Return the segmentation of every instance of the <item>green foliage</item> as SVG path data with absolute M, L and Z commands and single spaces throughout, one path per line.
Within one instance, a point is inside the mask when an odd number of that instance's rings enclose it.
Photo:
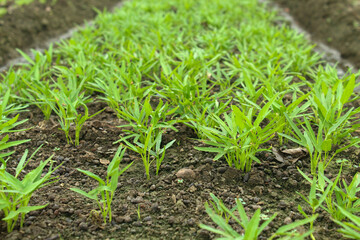
M 40 146 L 27 160 L 28 150 L 25 151 L 16 168 L 15 177 L 6 171 L 6 162 L 0 157 L 2 164 L 0 168 L 0 210 L 2 210 L 5 216 L 2 220 L 6 221 L 8 232 L 12 232 L 17 222 L 20 218 L 20 228 L 22 228 L 27 213 L 46 207 L 48 205 L 32 206 L 28 206 L 33 193 L 37 190 L 56 181 L 56 177 L 51 176 L 53 173 L 60 165 L 53 169 L 53 161 L 51 160 L 52 156 L 43 162 L 42 160 L 38 167 L 31 171 L 29 171 L 20 181 L 19 175 L 40 148 Z M 50 161 L 50 165 L 48 171 L 43 173 L 44 168 Z
M 315 81 L 318 80 L 314 86 L 310 97 L 311 107 L 313 108 L 315 121 L 319 126 L 323 126 L 324 134 L 328 139 L 332 141 L 332 144 L 337 145 L 341 144 L 346 139 L 352 139 L 351 133 L 358 129 L 360 125 L 359 120 L 353 116 L 360 112 L 360 108 L 356 109 L 347 107 L 347 103 L 351 101 L 351 97 L 354 91 L 355 85 L 355 75 L 351 75 L 340 80 L 340 78 L 328 83 L 329 80 L 315 78 Z
M 93 101 L 88 97 L 90 96 L 85 96 L 85 92 L 81 92 L 83 85 L 86 80 L 85 77 L 79 84 L 74 77 L 69 76 L 69 80 L 67 84 L 64 83 L 62 77 L 58 78 L 56 84 L 57 88 L 51 91 L 52 96 L 55 102 L 50 105 L 52 109 L 58 116 L 61 129 L 65 134 L 68 143 L 73 143 L 72 139 L 70 135 L 70 128 L 73 123 L 75 126 L 75 146 L 79 146 L 80 131 L 86 120 L 87 120 L 102 112 L 104 109 L 97 112 L 90 116 L 89 117 L 87 105 L 85 104 Z M 59 68 L 60 71 L 64 72 L 68 72 L 68 69 L 64 68 Z M 79 109 L 81 106 L 84 110 L 84 114 L 80 113 Z
M 140 154 L 142 158 L 147 178 L 150 179 L 150 166 L 152 162 L 151 158 L 155 158 L 156 166 L 156 175 L 158 175 L 162 161 L 164 160 L 165 152 L 176 141 L 173 140 L 162 147 L 162 134 L 167 129 L 178 130 L 172 125 L 180 120 L 168 120 L 167 118 L 173 114 L 178 108 L 170 108 L 167 102 L 165 105 L 161 99 L 155 109 L 151 106 L 149 97 L 144 100 L 144 105 L 140 105 L 136 98 L 125 107 L 120 105 L 121 110 L 117 108 L 118 115 L 130 123 L 118 127 L 131 127 L 131 130 L 124 130 L 129 133 L 129 135 L 120 139 L 116 142 L 124 142 L 131 150 Z M 133 144 L 126 139 L 133 138 Z
M 255 109 L 253 109 L 246 114 L 233 104 L 231 107 L 232 109 L 231 116 L 224 112 L 223 117 L 223 121 L 219 116 L 211 115 L 219 127 L 215 128 L 204 126 L 199 127 L 202 132 L 202 134 L 208 138 L 208 140 L 203 140 L 204 143 L 214 147 L 194 147 L 198 150 L 218 153 L 213 160 L 217 160 L 224 156 L 230 167 L 234 166 L 236 168 L 248 172 L 251 170 L 252 161 L 261 162 L 255 155 L 256 152 L 267 150 L 259 148 L 260 145 L 270 140 L 281 125 L 277 125 L 277 118 L 272 119 L 263 127 L 261 126 L 266 118 L 269 114 L 269 110 L 275 98 L 275 97 L 264 105 L 258 113 L 254 122 L 253 117 L 255 114 Z
M 342 233 L 344 237 L 352 239 L 360 239 L 360 217 L 357 216 L 351 213 L 340 206 L 338 206 L 338 208 L 343 215 L 348 219 L 351 221 L 349 222 L 342 222 L 338 220 L 332 220 L 342 227 L 343 228 L 337 231 L 341 233 Z
M 319 162 L 324 162 L 324 168 L 326 168 L 337 154 L 355 145 L 360 142 L 360 138 L 355 138 L 350 142 L 346 143 L 342 148 L 337 149 L 330 159 L 328 159 L 329 152 L 333 149 L 333 142 L 330 136 L 335 131 L 336 127 L 334 126 L 326 132 L 325 131 L 324 123 L 322 122 L 319 124 L 317 133 L 316 135 L 311 125 L 307 118 L 304 118 L 305 126 L 303 126 L 304 132 L 301 132 L 297 125 L 293 121 L 285 112 L 284 114 L 286 118 L 293 130 L 293 134 L 295 138 L 285 134 L 279 133 L 279 135 L 283 136 L 300 145 L 304 147 L 308 150 L 310 156 L 311 164 L 311 174 L 316 175 L 317 166 Z
M 109 215 L 109 221 L 111 224 L 112 218 L 111 204 L 115 193 L 116 188 L 117 190 L 119 176 L 129 168 L 133 163 L 133 162 L 129 164 L 120 170 L 119 171 L 119 166 L 125 152 L 126 148 L 119 147 L 107 169 L 107 175 L 105 181 L 95 174 L 89 171 L 78 169 L 77 170 L 82 173 L 94 179 L 98 182 L 98 185 L 99 186 L 88 192 L 82 190 L 77 188 L 71 188 L 69 189 L 80 194 L 96 202 L 102 214 L 104 223 L 107 224 L 107 218 Z M 99 199 L 99 195 L 101 196 Z
M 215 224 L 216 224 L 221 228 L 214 228 L 208 225 L 200 224 L 200 228 L 210 231 L 222 236 L 222 238 L 217 239 L 230 240 L 236 239 L 253 240 L 257 240 L 261 233 L 273 220 L 277 214 L 273 214 L 270 218 L 260 224 L 261 220 L 261 213 L 260 208 L 256 210 L 253 216 L 249 219 L 241 202 L 239 199 L 235 199 L 236 206 L 230 210 L 215 195 L 211 194 L 210 195 L 215 203 L 211 202 L 213 209 L 205 202 L 205 208 L 207 213 Z M 308 223 L 315 220 L 317 216 L 316 214 L 315 216 L 280 227 L 270 238 L 271 239 L 275 238 L 279 239 L 280 236 L 286 236 L 282 238 L 282 240 L 295 239 L 299 240 L 304 239 L 313 232 L 309 231 L 303 234 L 299 234 L 294 231 L 297 227 Z M 235 231 L 228 223 L 230 218 L 240 225 L 244 231 L 244 235 Z

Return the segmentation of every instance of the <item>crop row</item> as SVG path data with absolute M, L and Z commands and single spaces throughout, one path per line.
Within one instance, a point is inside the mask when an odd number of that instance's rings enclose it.
M 103 101 L 127 124 L 120 126 L 127 133 L 116 142 L 121 144 L 108 168 L 106 179 L 84 170 L 79 171 L 98 181 L 99 186 L 90 192 L 72 188 L 76 192 L 96 201 L 102 213 L 104 222 L 111 221 L 111 203 L 117 187 L 118 178 L 131 164 L 119 171 L 120 162 L 126 148 L 141 155 L 148 180 L 153 166 L 157 175 L 168 149 L 175 143 L 176 138 L 165 144 L 162 137 L 168 131 L 177 131 L 173 124 L 184 124 L 193 129 L 204 144 L 194 149 L 215 153 L 214 160 L 226 161 L 230 166 L 250 173 L 253 162 L 261 163 L 257 153 L 271 150 L 269 142 L 276 140 L 280 146 L 292 142 L 306 149 L 309 155 L 311 177 L 301 172 L 311 184 L 310 196 L 302 196 L 313 210 L 311 216 L 298 207 L 305 219 L 280 228 L 272 237 L 283 236 L 287 239 L 303 239 L 309 235 L 313 238 L 313 223 L 317 215 L 315 210 L 320 207 L 329 212 L 329 216 L 343 227 L 341 231 L 344 235 L 359 237 L 360 220 L 354 213 L 359 211 L 359 201 L 356 196 L 360 182 L 357 174 L 349 186 L 339 180 L 341 171 L 335 181 L 325 178 L 324 171 L 338 154 L 349 148 L 357 147 L 360 140 L 355 133 L 359 126 L 358 115 L 360 108 L 354 108 L 352 103 L 359 98 L 354 93 L 358 74 L 349 73 L 339 79 L 335 67 L 323 64 L 303 36 L 285 26 L 277 26 L 278 15 L 255 0 L 239 1 L 201 0 L 197 1 L 183 0 L 154 1 L 133 0 L 115 13 L 100 13 L 94 24 L 81 29 L 70 39 L 62 42 L 44 52 L 33 51 L 34 59 L 19 51 L 28 62 L 20 67 L 13 67 L 1 75 L 0 135 L 1 165 L 0 172 L 0 208 L 4 212 L 9 232 L 13 230 L 19 218 L 21 227 L 27 213 L 47 206 L 27 206 L 34 191 L 55 181 L 53 163 L 51 157 L 20 180 L 19 175 L 33 155 L 27 159 L 27 150 L 17 166 L 15 177 L 6 171 L 6 164 L 13 152 L 3 151 L 27 141 L 10 141 L 8 132 L 25 130 L 17 128 L 26 120 L 17 121 L 19 112 L 25 111 L 30 104 L 40 108 L 46 121 L 55 115 L 68 144 L 79 145 L 83 124 L 103 110 L 90 114 L 89 103 Z M 239 200 L 236 208 L 230 210 L 212 194 L 212 208 L 206 205 L 207 212 L 222 230 L 201 226 L 231 239 L 256 239 L 275 216 L 260 225 L 260 210 L 249 220 Z M 231 217 L 245 229 L 245 235 L 234 232 L 227 223 Z M 307 223 L 311 226 L 306 234 L 300 235 L 292 230 L 296 227 Z M 51 165 L 48 171 L 41 175 L 46 164 Z

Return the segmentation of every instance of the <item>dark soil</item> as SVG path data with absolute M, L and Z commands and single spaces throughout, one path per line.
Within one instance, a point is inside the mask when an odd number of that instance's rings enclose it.
M 304 218 L 296 211 L 299 203 L 306 209 L 306 204 L 296 193 L 297 191 L 307 195 L 309 185 L 297 171 L 297 167 L 308 173 L 310 160 L 307 156 L 298 160 L 291 155 L 285 156 L 283 162 L 279 162 L 272 153 L 263 153 L 258 156 L 263 164 L 255 164 L 250 174 L 245 174 L 228 166 L 224 161 L 213 162 L 211 154 L 194 150 L 193 146 L 201 146 L 192 130 L 184 125 L 177 125 L 178 132 L 168 132 L 165 137 L 169 141 L 174 138 L 178 140 L 168 151 L 158 177 L 153 170 L 151 180 L 146 180 L 144 168 L 140 157 L 128 150 L 122 162 L 122 167 L 135 160 L 131 168 L 121 176 L 113 203 L 113 223 L 105 226 L 92 210 L 99 210 L 93 202 L 69 190 L 72 186 L 88 191 L 96 186 L 96 182 L 78 172 L 76 168 L 88 170 L 105 178 L 107 160 L 111 160 L 117 149 L 117 145 L 112 144 L 125 132 L 115 126 L 122 125 L 112 111 L 108 109 L 87 122 L 83 128 L 79 148 L 66 144 L 64 133 L 60 129 L 54 115 L 50 121 L 44 121 L 40 109 L 30 107 L 30 111 L 21 114 L 21 118 L 30 119 L 23 127 L 33 127 L 25 132 L 14 133 L 10 135 L 11 140 L 29 139 L 33 140 L 15 148 L 16 152 L 9 161 L 9 171 L 13 171 L 24 150 L 29 149 L 32 153 L 39 145 L 44 145 L 25 170 L 37 167 L 40 161 L 44 160 L 53 154 L 56 165 L 64 163 L 56 172 L 59 177 L 59 181 L 36 192 L 29 205 L 49 204 L 46 208 L 27 214 L 24 228 L 7 234 L 5 222 L 0 221 L 0 239 L 45 239 L 49 240 L 62 239 L 212 239 L 216 236 L 197 227 L 200 222 L 213 225 L 205 212 L 204 203 L 210 199 L 209 193 L 213 193 L 224 201 L 228 207 L 232 207 L 236 198 L 240 198 L 246 203 L 245 208 L 249 215 L 259 208 L 269 217 L 275 212 L 280 213 L 262 235 L 260 239 L 267 239 L 280 226 Z M 92 10 L 93 6 L 100 9 L 111 6 L 120 1 L 106 0 L 99 1 L 93 0 L 58 0 L 56 5 L 43 5 L 35 3 L 16 10 L 0 18 L 0 65 L 17 56 L 15 48 L 25 49 L 64 32 L 69 28 L 95 16 L 96 12 Z M 360 15 L 352 7 L 349 11 L 346 1 L 319 0 L 287 1 L 276 0 L 280 2 L 287 2 L 290 13 L 303 18 L 300 23 L 318 38 L 329 40 L 329 44 L 339 49 L 343 56 L 360 66 L 359 37 L 359 29 L 355 27 L 354 20 Z M 336 232 L 337 226 L 331 222 L 327 214 L 321 212 L 315 224 L 317 239 L 341 239 L 341 235 Z M 360 150 L 350 149 L 343 156 L 359 166 Z M 181 180 L 176 177 L 176 173 L 183 168 L 191 169 L 196 176 Z M 349 164 L 343 172 L 343 177 L 349 181 L 358 169 Z M 105 107 L 101 102 L 89 106 L 90 111 L 95 112 Z M 328 167 L 328 177 L 334 177 L 339 166 Z M 275 138 L 272 145 L 279 147 Z M 240 231 L 237 225 L 233 224 L 234 229 Z
M 0 18 L 0 67 L 8 61 L 19 56 L 16 48 L 25 50 L 31 47 L 40 47 L 40 45 L 51 38 L 56 37 L 64 33 L 71 28 L 84 23 L 84 20 L 93 19 L 96 15 L 94 8 L 101 10 L 105 9 L 110 9 L 116 4 L 122 1 L 118 0 L 69 0 L 57 0 L 55 4 L 51 4 L 52 1 L 46 4 L 41 4 L 36 1 L 28 5 L 13 9 L 9 8 L 8 13 Z
M 255 164 L 250 175 L 226 166 L 225 161 L 213 162 L 213 155 L 195 150 L 192 146 L 202 146 L 196 139 L 193 130 L 183 125 L 177 125 L 178 132 L 168 132 L 165 139 L 177 139 L 177 143 L 169 149 L 158 177 L 152 172 L 152 180 L 146 180 L 144 168 L 140 156 L 128 150 L 121 164 L 123 167 L 130 162 L 135 161 L 131 168 L 121 176 L 113 203 L 113 223 L 105 226 L 92 210 L 97 210 L 97 206 L 89 200 L 69 190 L 72 186 L 88 191 L 97 186 L 96 182 L 78 172 L 76 168 L 88 170 L 105 178 L 107 164 L 105 160 L 111 160 L 118 147 L 112 143 L 125 133 L 116 126 L 121 125 L 114 112 L 108 108 L 104 112 L 85 124 L 79 147 L 66 144 L 63 132 L 58 129 L 59 125 L 53 115 L 50 121 L 43 121 L 43 116 L 39 109 L 31 108 L 29 112 L 22 113 L 22 118 L 30 119 L 22 127 L 33 127 L 28 131 L 11 134 L 11 139 L 31 139 L 31 141 L 15 148 L 16 152 L 9 162 L 9 171 L 12 172 L 25 149 L 32 151 L 42 144 L 43 146 L 36 156 L 27 166 L 27 170 L 34 168 L 43 160 L 54 154 L 56 165 L 64 163 L 56 172 L 59 177 L 59 181 L 36 192 L 29 205 L 50 203 L 45 209 L 32 212 L 27 215 L 24 228 L 7 234 L 4 222 L 0 223 L 0 239 L 16 240 L 35 239 L 214 239 L 214 235 L 199 228 L 198 223 L 212 224 L 204 209 L 204 203 L 210 199 L 209 193 L 213 193 L 224 201 L 227 206 L 232 207 L 236 198 L 241 198 L 245 203 L 245 209 L 250 215 L 258 208 L 269 217 L 275 212 L 280 213 L 266 230 L 260 239 L 265 239 L 280 226 L 303 218 L 297 211 L 298 203 L 307 209 L 306 205 L 296 193 L 297 191 L 307 194 L 309 185 L 297 171 L 297 166 L 307 173 L 310 161 L 307 157 L 297 160 L 291 156 L 284 156 L 283 162 L 279 162 L 272 153 L 263 153 L 258 156 L 263 164 Z M 336 227 L 323 211 L 315 224 L 318 239 L 338 239 L 342 237 L 335 231 Z M 182 168 L 192 169 L 196 175 L 179 181 L 175 174 Z M 343 177 L 350 180 L 357 170 L 346 166 Z M 88 107 L 94 112 L 106 106 L 101 103 L 96 103 Z M 358 159 L 360 154 L 352 149 L 346 159 Z M 328 177 L 334 177 L 339 166 L 335 166 L 333 172 L 328 172 Z M 276 139 L 271 143 L 276 146 Z M 234 228 L 240 230 L 235 223 Z
M 360 68 L 360 6 L 359 1 L 355 0 L 273 0 L 280 4 L 297 20 L 298 24 L 311 33 L 313 39 L 321 41 L 330 46 L 336 49 L 341 53 L 341 57 L 348 60 L 353 63 L 355 67 Z

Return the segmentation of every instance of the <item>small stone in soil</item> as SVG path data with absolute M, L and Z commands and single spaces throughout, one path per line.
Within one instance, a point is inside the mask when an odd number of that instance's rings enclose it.
M 132 225 L 137 227 L 141 227 L 142 225 L 143 224 L 139 221 L 137 221 L 132 224 Z
M 194 171 L 192 169 L 186 168 L 182 168 L 184 169 L 180 169 L 176 174 L 176 177 L 179 178 L 186 179 L 190 180 L 195 179 L 196 175 Z
M 82 230 L 87 230 L 88 228 L 88 224 L 86 222 L 82 222 L 79 224 L 79 228 Z
M 284 224 L 287 225 L 292 223 L 293 222 L 291 218 L 290 217 L 286 217 L 284 220 Z

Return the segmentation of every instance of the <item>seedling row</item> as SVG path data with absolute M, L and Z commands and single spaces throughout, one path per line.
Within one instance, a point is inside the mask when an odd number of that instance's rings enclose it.
M 183 0 L 157 1 L 132 0 L 114 13 L 100 13 L 93 25 L 86 26 L 69 39 L 52 46 L 43 53 L 33 50 L 34 59 L 19 50 L 28 63 L 21 66 L 14 66 L 1 75 L 0 140 L 0 208 L 3 212 L 8 232 L 23 226 L 27 213 L 44 208 L 48 205 L 34 206 L 29 204 L 33 193 L 44 186 L 57 183 L 54 173 L 61 165 L 50 157 L 35 169 L 22 173 L 30 160 L 36 158 L 36 150 L 29 158 L 27 149 L 16 167 L 15 175 L 7 172 L 7 164 L 12 161 L 13 147 L 25 143 L 31 139 L 11 140 L 12 132 L 27 131 L 21 127 L 26 121 L 17 119 L 32 104 L 40 109 L 46 121 L 55 118 L 67 144 L 79 147 L 84 124 L 94 117 L 103 113 L 104 109 L 94 112 L 88 104 L 104 101 L 122 123 L 118 127 L 124 132 L 114 143 L 118 149 L 107 168 L 106 177 L 78 168 L 78 173 L 98 181 L 98 187 L 88 191 L 74 187 L 69 189 L 93 201 L 105 224 L 112 223 L 112 202 L 116 195 L 119 176 L 132 167 L 133 161 L 120 169 L 120 163 L 126 151 L 138 154 L 148 180 L 160 174 L 168 151 L 178 143 L 176 138 L 164 142 L 164 136 L 177 130 L 176 126 L 185 125 L 193 130 L 201 146 L 193 146 L 196 150 L 213 154 L 213 161 L 225 161 L 229 166 L 250 175 L 254 163 L 261 165 L 260 152 L 273 152 L 273 147 L 302 147 L 308 154 L 310 170 L 297 169 L 310 185 L 308 196 L 299 193 L 304 202 L 297 208 L 304 218 L 274 230 L 269 239 L 304 239 L 309 236 L 313 240 L 319 208 L 325 210 L 333 221 L 339 225 L 339 232 L 347 237 L 360 238 L 359 201 L 358 196 L 359 174 L 354 175 L 350 185 L 341 179 L 342 165 L 335 180 L 327 178 L 325 172 L 344 151 L 358 148 L 359 108 L 354 105 L 358 98 L 354 91 L 359 73 L 348 73 L 339 79 L 336 67 L 324 64 L 303 36 L 283 25 L 276 25 L 279 17 L 265 5 L 254 1 Z M 264 222 L 259 209 L 249 218 L 240 200 L 236 199 L 234 208 L 230 209 L 212 193 L 204 208 L 218 228 L 202 224 L 198 225 L 227 239 L 257 239 L 275 217 L 276 213 Z M 230 219 L 241 226 L 242 232 L 235 231 L 229 224 Z M 300 233 L 295 229 L 304 225 L 307 231 Z M 311 212 L 303 210 L 305 205 Z

